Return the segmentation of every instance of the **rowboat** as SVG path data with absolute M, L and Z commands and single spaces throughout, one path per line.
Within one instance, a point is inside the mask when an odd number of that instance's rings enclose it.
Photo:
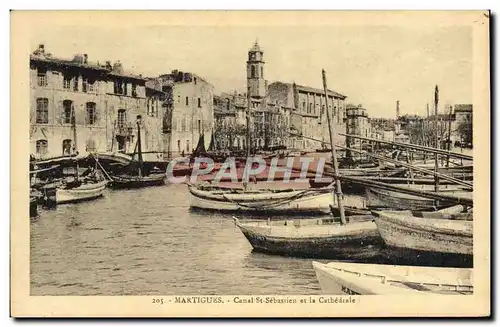
M 34 196 L 30 196 L 29 210 L 30 216 L 31 217 L 36 217 L 38 214 L 37 209 L 38 205 L 37 202 L 37 198 Z
M 349 217 L 350 222 L 342 226 L 339 221 L 331 217 L 327 218 L 267 221 L 255 220 L 241 221 L 237 218 L 233 218 L 236 224 L 252 246 L 255 251 L 288 256 L 315 257 L 327 258 L 338 257 L 352 258 L 362 254 L 360 248 L 382 243 L 375 224 L 371 215 L 353 216 Z
M 421 267 L 355 263 L 339 262 L 331 262 L 326 264 L 313 261 L 312 264 L 323 294 L 334 295 L 407 295 L 430 294 L 467 295 L 473 295 L 473 269 L 463 268 Z
M 421 218 L 407 212 L 381 211 L 373 211 L 376 225 L 381 236 L 386 244 L 394 247 L 427 252 L 469 255 L 473 255 L 473 224 L 472 220 L 457 219 L 443 217 L 435 218 Z M 472 219 L 472 213 L 469 218 Z
M 211 186 L 193 185 L 189 184 L 188 187 L 190 195 L 190 207 L 209 210 L 228 211 L 265 212 L 298 212 L 310 214 L 324 214 L 330 212 L 330 206 L 332 199 L 331 189 L 326 188 L 320 189 L 309 189 L 297 190 L 293 189 L 261 190 L 253 190 L 231 189 Z
M 111 178 L 112 180 L 111 187 L 116 189 L 131 188 L 135 188 L 165 185 L 165 173 L 152 173 L 146 176 L 131 175 L 127 174 L 119 175 L 112 175 Z
M 89 200 L 97 198 L 103 195 L 103 192 L 108 182 L 106 181 L 100 181 L 98 182 L 88 182 L 82 183 L 78 186 L 72 185 L 61 186 L 56 189 L 56 204 L 71 203 Z
M 437 201 L 424 197 L 391 190 L 387 190 L 367 185 L 365 189 L 367 201 L 367 206 L 373 208 L 390 208 L 404 210 L 423 210 L 435 207 Z M 462 196 L 471 198 L 473 193 L 456 185 L 442 185 L 438 193 L 444 195 L 449 195 Z M 417 184 L 404 184 L 400 185 L 394 184 L 394 186 L 401 187 L 413 190 L 429 191 L 434 189 L 434 185 Z M 452 202 L 440 201 L 439 205 L 444 207 L 453 204 Z

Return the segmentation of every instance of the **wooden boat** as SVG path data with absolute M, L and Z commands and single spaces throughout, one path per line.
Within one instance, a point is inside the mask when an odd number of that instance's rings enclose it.
M 334 295 L 400 295 L 436 294 L 459 295 L 473 295 L 473 269 L 465 268 L 424 267 L 371 264 L 340 262 L 331 262 L 326 264 L 313 261 L 312 264 L 323 294 Z
M 382 244 L 381 240 L 371 215 L 349 217 L 350 222 L 342 226 L 339 221 L 331 217 L 327 218 L 267 221 L 255 220 L 241 221 L 237 218 L 233 218 L 236 224 L 252 246 L 255 251 L 290 256 L 315 257 L 329 258 L 336 257 L 343 257 L 352 258 L 360 253 L 360 246 L 366 246 L 376 244 Z
M 243 211 L 255 213 L 258 212 L 299 212 L 311 214 L 324 214 L 330 212 L 330 206 L 332 199 L 331 189 L 327 188 L 321 189 L 312 189 L 296 190 L 292 189 L 278 190 L 252 190 L 232 189 L 217 187 L 196 185 L 188 185 L 190 196 L 190 206 L 194 208 L 223 211 Z
M 434 218 L 421 218 L 407 212 L 400 212 L 374 211 L 376 225 L 381 236 L 386 244 L 394 247 L 420 251 L 469 255 L 473 255 L 473 222 L 470 220 L 448 218 L 444 217 Z
M 29 211 L 30 217 L 36 217 L 38 214 L 38 209 L 37 211 L 38 206 L 37 199 L 35 196 L 30 196 Z
M 140 125 L 141 127 L 141 115 L 137 115 L 137 135 L 136 152 L 134 149 L 134 154 L 131 156 L 132 160 L 123 172 L 118 174 L 114 173 L 107 173 L 111 180 L 111 187 L 119 189 L 128 188 L 137 188 L 164 185 L 166 175 L 164 172 L 156 171 L 153 169 L 145 169 L 142 151 Z M 135 159 L 135 155 L 137 155 L 137 160 Z
M 120 188 L 137 188 L 153 186 L 160 186 L 165 184 L 165 173 L 153 173 L 146 176 L 137 176 L 122 174 L 124 175 L 113 175 L 112 178 L 113 182 L 112 183 L 112 187 L 117 189 Z
M 84 182 L 79 185 L 71 184 L 64 186 L 58 187 L 55 194 L 56 200 L 56 204 L 73 203 L 82 201 L 91 200 L 102 196 L 108 182 L 106 181 L 100 181 L 98 182 Z
M 73 180 L 69 182 L 63 180 L 62 185 L 55 187 L 55 204 L 71 203 L 89 200 L 97 198 L 103 195 L 103 192 L 107 184 L 107 181 L 102 179 L 93 168 L 89 168 L 80 179 L 78 158 L 75 158 L 74 163 L 74 176 Z M 77 144 L 77 138 L 75 113 L 73 108 L 71 117 L 73 134 L 73 150 L 76 154 Z
M 386 190 L 379 188 L 370 186 L 366 186 L 365 190 L 367 201 L 367 206 L 373 208 L 388 208 L 404 210 L 423 210 L 435 207 L 436 205 L 436 200 L 431 199 L 424 197 L 411 194 L 406 194 L 398 191 Z M 440 188 L 439 194 L 448 195 L 458 195 L 470 198 L 472 198 L 472 192 L 456 185 L 442 185 Z M 393 184 L 394 186 L 406 188 L 414 190 L 431 191 L 434 189 L 434 185 L 416 184 L 400 184 L 402 185 Z M 445 207 L 453 204 L 454 202 L 440 201 L 439 206 Z

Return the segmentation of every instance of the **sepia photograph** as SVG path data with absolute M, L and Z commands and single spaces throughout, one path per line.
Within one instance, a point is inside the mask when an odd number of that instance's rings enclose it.
M 490 140 L 489 11 L 382 11 L 378 12 L 306 11 L 197 11 L 11 11 L 11 148 L 11 250 L 11 315 L 15 317 L 126 316 L 304 316 L 345 317 L 394 316 L 488 316 L 490 312 Z

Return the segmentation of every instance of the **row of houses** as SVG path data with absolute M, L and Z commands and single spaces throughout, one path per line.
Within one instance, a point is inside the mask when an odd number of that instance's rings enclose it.
M 209 142 L 213 127 L 213 86 L 203 79 L 193 74 L 176 71 L 153 78 L 149 78 L 126 71 L 122 63 L 118 61 L 113 64 L 109 61 L 102 63 L 90 61 L 87 54 L 76 55 L 70 59 L 59 58 L 46 51 L 43 43 L 30 56 L 30 91 L 31 96 L 30 115 L 30 140 L 31 154 L 36 158 L 54 157 L 74 153 L 117 151 L 133 153 L 137 143 L 138 121 L 141 127 L 142 150 L 147 153 L 152 153 L 158 157 L 171 156 L 185 152 L 189 153 L 199 142 L 201 135 Z

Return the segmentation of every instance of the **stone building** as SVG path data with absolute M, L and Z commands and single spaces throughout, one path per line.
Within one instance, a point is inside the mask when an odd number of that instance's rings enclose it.
M 303 137 L 294 137 L 291 143 L 291 147 L 303 150 L 312 150 L 321 148 L 321 143 L 307 138 L 329 142 L 329 135 L 326 111 L 327 102 L 323 90 L 291 83 L 282 82 L 278 81 L 270 84 L 268 92 L 271 101 L 284 106 L 292 108 L 293 121 L 292 125 Z M 328 108 L 335 133 L 345 133 L 345 102 L 346 96 L 328 89 Z M 343 136 L 335 135 L 335 140 L 337 144 L 344 144 L 345 141 Z
M 43 44 L 30 56 L 30 95 L 31 99 L 30 120 L 30 150 L 34 157 L 39 158 L 55 157 L 75 153 L 85 154 L 89 152 L 114 151 L 133 152 L 137 141 L 137 116 L 142 116 L 142 138 L 147 139 L 146 135 L 154 135 L 155 140 L 161 138 L 161 117 L 147 115 L 145 103 L 146 99 L 145 80 L 142 76 L 125 73 L 120 62 L 111 65 L 111 61 L 104 64 L 89 61 L 87 54 L 75 55 L 73 59 L 58 58 L 45 51 Z M 162 143 L 154 142 L 143 143 L 143 151 L 159 151 Z M 76 129 L 76 140 L 73 126 L 73 118 Z
M 370 122 L 368 117 L 367 110 L 360 105 L 355 106 L 355 105 L 348 104 L 346 107 L 346 134 L 356 135 L 364 137 L 371 137 L 371 129 Z M 356 147 L 360 148 L 363 142 L 359 139 L 355 139 L 347 138 L 346 141 L 348 147 Z
M 192 73 L 182 72 L 174 69 L 171 73 L 161 75 L 155 79 L 161 86 L 161 90 L 164 92 L 167 100 L 164 102 L 165 116 L 163 124 L 165 134 L 163 138 L 165 155 L 169 157 L 175 157 L 183 154 L 186 155 L 191 154 L 196 148 L 201 140 L 205 149 L 209 149 L 214 122 L 213 85 L 202 78 Z

